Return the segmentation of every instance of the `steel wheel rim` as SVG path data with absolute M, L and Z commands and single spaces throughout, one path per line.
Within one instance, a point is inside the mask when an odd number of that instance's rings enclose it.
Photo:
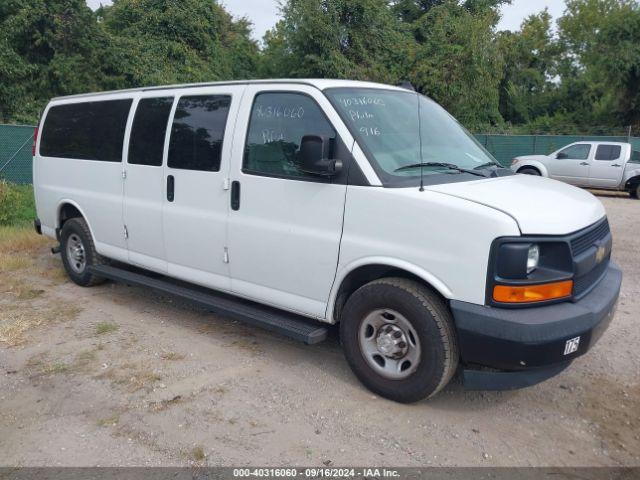
M 421 358 L 421 347 L 417 333 L 411 323 L 400 313 L 391 309 L 378 309 L 367 315 L 360 326 L 358 339 L 361 352 L 367 363 L 375 372 L 385 378 L 399 380 L 407 378 L 417 369 Z
M 82 274 L 86 266 L 86 258 L 85 249 L 82 241 L 78 235 L 73 233 L 67 238 L 67 244 L 66 251 L 68 263 L 74 272 Z

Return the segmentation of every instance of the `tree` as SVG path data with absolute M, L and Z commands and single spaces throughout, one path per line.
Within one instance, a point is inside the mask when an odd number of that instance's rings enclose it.
M 505 64 L 504 75 L 500 84 L 500 111 L 504 119 L 511 124 L 520 124 L 527 123 L 540 116 L 547 114 L 552 107 L 554 96 L 557 91 L 556 73 L 557 69 L 557 59 L 560 52 L 560 48 L 552 33 L 550 13 L 546 9 L 541 14 L 528 16 L 518 32 L 498 32 L 498 45 Z
M 0 45 L 0 93 L 0 110 L 4 119 L 33 122 L 38 116 L 46 100 L 53 96 L 100 89 L 101 83 L 101 63 L 100 54 L 101 35 L 92 13 L 83 0 L 6 0 L 0 10 L 0 30 L 4 33 Z
M 640 3 L 630 0 L 567 0 L 567 12 L 559 21 L 559 40 L 563 49 L 560 62 L 564 103 L 576 113 L 571 119 L 578 124 L 605 125 L 640 125 Z
M 266 76 L 283 77 L 308 77 L 351 78 L 397 83 L 402 77 L 412 45 L 412 41 L 408 32 L 394 17 L 385 0 L 289 0 L 282 8 L 282 21 L 265 38 L 262 74 Z
M 99 13 L 109 38 L 108 56 L 109 74 L 108 82 L 113 89 L 133 85 L 144 85 L 210 81 L 252 77 L 256 74 L 258 50 L 257 43 L 250 38 L 250 24 L 245 18 L 235 21 L 217 2 L 204 0 L 116 0 L 111 7 L 102 8 Z
M 468 1 L 463 4 L 453 0 L 445 0 L 432 7 L 411 24 L 417 44 L 408 76 L 418 90 L 432 97 L 444 106 L 469 128 L 480 129 L 503 123 L 499 110 L 499 100 L 498 89 L 502 76 L 503 63 L 494 34 L 494 29 L 499 17 L 494 9 L 488 7 L 479 12 L 470 10 Z

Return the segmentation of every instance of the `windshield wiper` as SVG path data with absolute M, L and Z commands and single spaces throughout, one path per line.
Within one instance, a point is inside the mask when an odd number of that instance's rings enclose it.
M 431 166 L 447 168 L 449 170 L 457 171 L 461 173 L 467 173 L 472 174 L 477 176 L 488 177 L 484 173 L 474 170 L 466 169 L 453 164 L 441 162 L 424 162 L 422 163 L 418 163 L 407 165 L 398 168 L 393 172 L 398 172 L 404 170 L 423 167 L 431 167 Z
M 474 166 L 474 170 L 479 170 L 488 167 L 494 166 L 500 168 L 502 168 L 502 166 L 494 162 L 487 162 L 475 167 Z

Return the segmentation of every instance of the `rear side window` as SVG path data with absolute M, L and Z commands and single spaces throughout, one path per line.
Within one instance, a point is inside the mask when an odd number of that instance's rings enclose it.
M 128 163 L 141 165 L 158 166 L 162 165 L 164 145 L 169 116 L 173 103 L 173 97 L 164 97 L 160 98 L 148 98 L 140 100 L 138 104 L 130 136 L 129 146 Z
M 49 109 L 43 128 L 40 150 L 42 156 L 113 162 L 121 162 L 125 129 L 132 101 L 131 99 L 78 103 L 54 106 Z
M 263 93 L 256 96 L 251 114 L 244 155 L 243 170 L 248 173 L 296 179 L 312 178 L 315 182 L 318 177 L 300 171 L 298 157 L 302 137 L 309 134 L 325 135 L 335 140 L 336 133 L 318 105 L 310 96 L 296 93 Z
M 220 171 L 222 145 L 231 101 L 231 96 L 214 95 L 212 96 L 196 96 L 182 97 L 179 101 L 173 121 L 169 150 L 168 167 L 178 169 L 209 171 Z
M 595 159 L 604 161 L 613 160 L 619 159 L 621 152 L 621 146 L 617 145 L 599 145 L 597 148 Z

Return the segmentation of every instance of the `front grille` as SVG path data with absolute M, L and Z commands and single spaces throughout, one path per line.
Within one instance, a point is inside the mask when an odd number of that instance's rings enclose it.
M 571 247 L 573 256 L 575 257 L 586 251 L 598 241 L 607 236 L 611 232 L 607 218 L 605 220 L 585 232 L 580 234 L 571 240 Z
M 594 286 L 604 275 L 609 263 L 609 259 L 607 258 L 601 262 L 590 271 L 584 275 L 574 280 L 574 289 L 573 291 L 574 297 L 579 298 Z

